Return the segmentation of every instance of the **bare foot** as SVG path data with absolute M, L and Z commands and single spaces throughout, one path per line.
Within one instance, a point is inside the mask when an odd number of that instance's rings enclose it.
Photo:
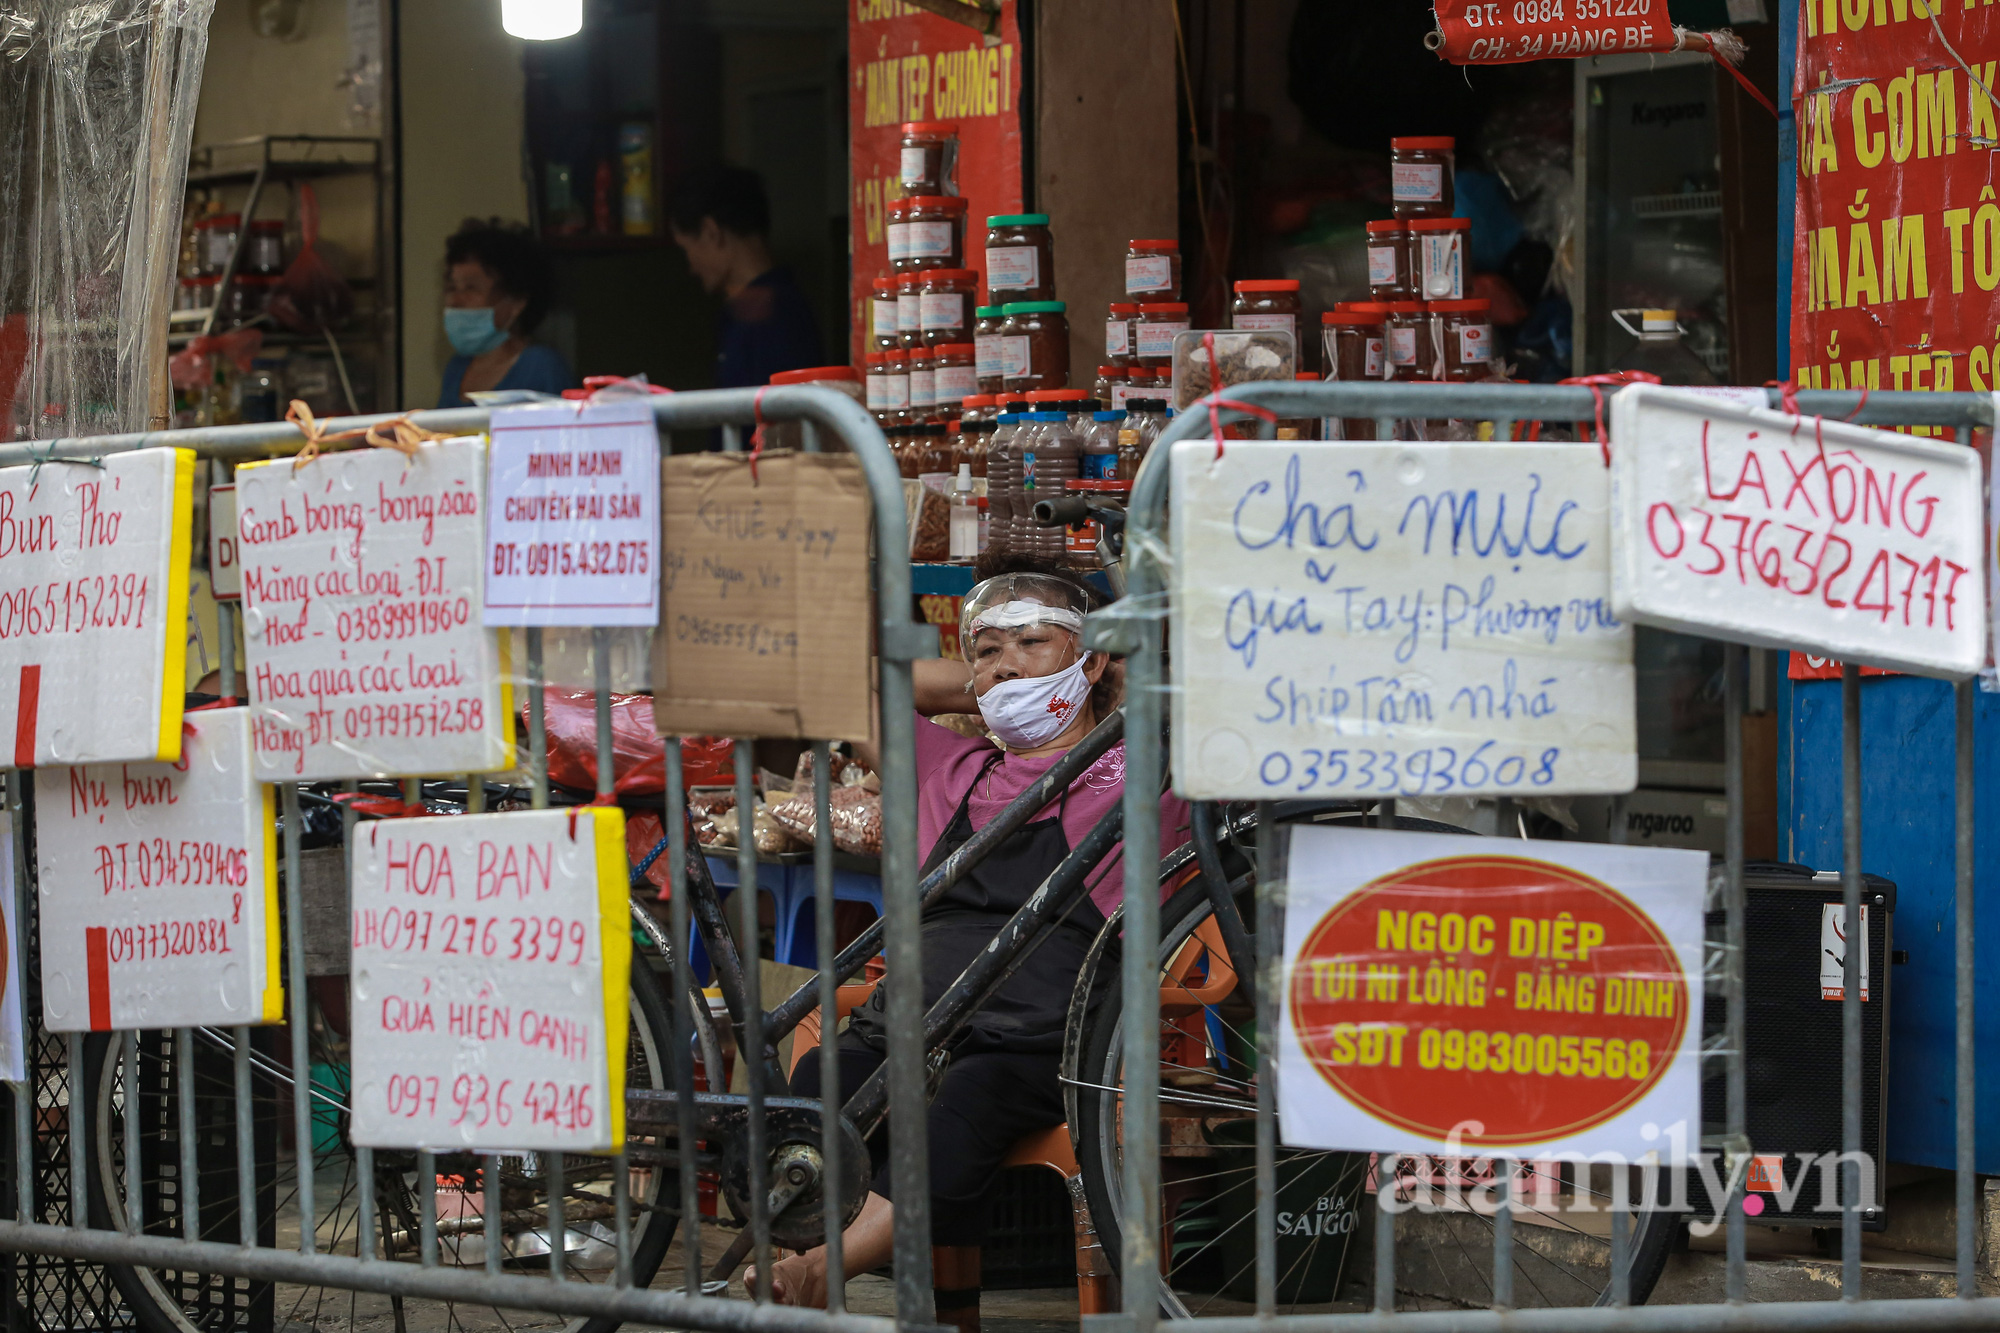
M 775 1260 L 772 1265 L 771 1279 L 772 1299 L 779 1304 L 824 1309 L 827 1303 L 827 1279 L 824 1247 Z M 745 1288 L 753 1297 L 757 1291 L 758 1271 L 752 1267 L 745 1270 Z

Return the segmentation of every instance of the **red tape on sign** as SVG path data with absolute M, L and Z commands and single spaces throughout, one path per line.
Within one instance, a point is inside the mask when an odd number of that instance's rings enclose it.
M 1439 28 L 1429 41 L 1440 58 L 1455 64 L 1494 64 L 1619 52 L 1676 50 L 1676 39 L 1664 0 L 1435 0 L 1434 9 Z
M 91 1031 L 107 1031 L 112 1027 L 108 970 L 108 940 L 107 927 L 87 927 L 85 931 L 86 967 Z
M 15 746 L 15 768 L 34 768 L 39 694 L 40 667 L 36 665 L 23 665 L 20 669 Z

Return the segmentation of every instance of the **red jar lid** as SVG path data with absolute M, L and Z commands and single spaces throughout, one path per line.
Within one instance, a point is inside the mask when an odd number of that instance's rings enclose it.
M 240 224 L 240 214 L 233 213 L 215 215 L 199 220 L 196 225 L 197 230 L 220 227 L 229 228 L 237 228 Z
M 1101 492 L 1109 494 L 1129 494 L 1134 484 L 1131 480 L 1099 479 L 1098 485 Z
M 977 394 L 967 396 L 960 401 L 965 408 L 991 406 L 995 404 L 995 396 L 986 394 Z
M 1349 302 L 1336 304 L 1336 310 L 1341 312 L 1358 313 L 1367 313 L 1379 315 L 1387 311 L 1389 307 L 1388 303 L 1374 302 Z
M 1299 280 L 1245 280 L 1234 283 L 1234 291 L 1238 293 L 1283 292 L 1296 292 L 1300 290 L 1301 284 Z
M 885 214 L 896 215 L 907 212 L 913 201 L 911 198 L 906 197 L 890 201 L 885 207 Z
M 1469 230 L 1471 226 L 1471 219 L 1458 217 L 1411 218 L 1407 225 L 1411 231 Z
M 946 431 L 947 435 L 956 435 L 961 433 L 961 420 L 954 419 L 946 423 Z
M 1371 220 L 1365 224 L 1366 233 L 1373 234 L 1397 232 L 1406 230 L 1406 221 L 1401 219 Z
M 1046 395 L 1043 401 L 1062 402 L 1087 400 L 1092 396 L 1089 391 L 1081 389 L 1067 389 L 1062 389 L 1039 391 Z M 1031 392 L 1031 401 L 1034 396 Z
M 1025 393 L 1025 401 L 1032 403 L 1038 403 L 1049 401 L 1057 391 L 1051 390 L 1036 390 Z
M 916 134 L 957 134 L 959 129 L 956 122 L 909 122 L 900 125 L 900 133 L 906 136 Z
M 1138 308 L 1141 315 L 1152 314 L 1186 314 L 1189 309 L 1188 304 L 1183 302 L 1168 302 L 1166 303 L 1141 303 Z
M 1327 311 L 1321 315 L 1322 326 L 1359 327 L 1378 327 L 1382 322 L 1382 316 L 1380 312 L 1348 311 Z
M 1485 313 L 1491 310 L 1491 300 L 1487 298 L 1466 298 L 1462 299 L 1435 301 L 1428 303 L 1430 311 L 1434 313 L 1445 313 L 1468 312 Z
M 1097 369 L 1097 374 L 1104 378 L 1112 378 L 1121 374 L 1122 368 L 1115 365 L 1100 365 Z
M 1139 313 L 1140 307 L 1138 303 L 1114 303 L 1109 304 L 1109 312 L 1113 315 L 1130 315 Z
M 1295 373 L 1295 381 L 1312 381 L 1317 382 L 1320 378 L 1317 373 L 1309 371 L 1301 371 Z
M 1064 487 L 1067 492 L 1094 493 L 1099 489 L 1096 479 L 1072 479 L 1065 482 Z
M 1426 303 L 1414 301 L 1381 303 L 1383 311 L 1394 314 L 1420 314 L 1428 312 Z
M 911 196 L 906 201 L 909 207 L 915 209 L 941 209 L 948 212 L 965 212 L 969 202 L 964 196 Z
M 1129 377 L 1135 384 L 1154 377 L 1157 373 L 1155 368 L 1142 365 L 1134 365 L 1128 369 Z
M 923 275 L 919 273 L 906 273 L 897 277 L 894 281 L 898 289 L 911 289 L 921 285 L 923 280 Z
M 905 363 L 907 354 L 901 349 L 888 349 L 879 354 L 885 366 L 891 363 Z
M 934 269 L 921 271 L 916 275 L 919 281 L 926 284 L 934 282 L 948 283 L 953 282 L 975 282 L 978 276 L 977 271 L 961 269 Z
M 1453 151 L 1455 147 L 1455 138 L 1450 136 L 1415 136 L 1413 137 L 1395 137 L 1390 140 L 1392 151 Z
M 898 278 L 893 276 L 875 278 L 872 284 L 873 291 L 879 295 L 894 295 L 898 284 Z
M 1010 393 L 996 396 L 996 404 L 1003 407 L 1010 403 L 1025 403 L 1030 400 L 1027 393 Z
M 831 381 L 852 381 L 859 378 L 852 367 L 843 365 L 808 368 L 776 373 L 771 376 L 769 383 L 773 385 L 795 384 Z
M 877 369 L 882 365 L 883 359 L 882 355 L 878 353 L 869 353 L 864 355 L 864 366 L 871 371 Z
M 1178 241 L 1174 239 L 1134 239 L 1129 242 L 1129 250 L 1140 252 L 1178 252 Z

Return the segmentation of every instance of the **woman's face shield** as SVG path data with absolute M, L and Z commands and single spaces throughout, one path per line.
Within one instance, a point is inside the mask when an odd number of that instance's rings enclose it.
M 980 695 L 1002 680 L 1040 678 L 1064 670 L 1082 657 L 1081 630 L 1087 605 L 1083 591 L 1067 581 L 1042 575 L 1003 575 L 977 585 L 961 604 L 961 650 L 973 669 L 975 694 Z

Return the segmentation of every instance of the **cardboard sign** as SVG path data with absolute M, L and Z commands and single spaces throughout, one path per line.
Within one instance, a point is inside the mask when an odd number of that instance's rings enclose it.
M 209 564 L 214 600 L 218 602 L 240 601 L 242 593 L 242 573 L 239 559 L 236 499 L 236 488 L 233 484 L 213 485 L 209 488 Z
M 500 637 L 481 628 L 485 442 L 474 437 L 425 445 L 413 459 L 383 448 L 324 455 L 298 469 L 289 458 L 238 466 L 237 475 L 243 590 L 242 611 L 258 775 L 267 782 L 494 771 L 513 762 L 511 703 Z
M 1694 851 L 1300 826 L 1291 829 L 1279 1062 L 1280 1121 L 1290 1144 L 1338 1149 L 1457 1154 L 1619 1153 L 1633 1163 L 1656 1151 L 1671 1164 L 1699 1144 L 1703 918 L 1708 856 Z
M 1220 459 L 1213 441 L 1189 440 L 1174 448 L 1172 514 L 1176 560 L 1172 626 L 1178 687 L 1172 697 L 1175 790 L 1189 799 L 1618 792 L 1637 782 L 1630 629 L 1610 612 L 1606 474 L 1570 444 L 1436 443 L 1306 445 L 1283 441 L 1230 441 Z
M 12 766 L 179 758 L 183 704 L 194 455 L 186 450 L 148 449 L 108 456 L 101 466 L 55 463 L 0 469 L 0 738 L 11 738 Z
M 589 404 L 537 404 L 499 410 L 493 415 L 483 621 L 486 626 L 652 626 L 658 622 L 658 479 L 659 442 L 650 402 L 639 400 Z
M 871 727 L 870 651 L 872 619 L 869 568 L 870 504 L 859 461 L 846 455 L 794 454 L 763 457 L 754 476 L 746 454 L 699 453 L 665 459 L 661 615 L 654 648 L 655 718 L 661 734 L 866 739 Z
M 1614 607 L 1621 617 L 1691 633 L 1874 665 L 1961 676 L 1975 673 L 1987 658 L 1981 465 L 1976 452 L 1958 445 L 1685 395 L 1660 386 L 1636 385 L 1619 392 L 1613 403 Z
M 254 778 L 247 708 L 188 713 L 183 757 L 177 762 L 44 768 L 35 773 L 35 809 L 44 1028 L 59 1032 L 278 1022 L 283 1018 L 277 898 L 277 846 L 271 789 Z
M 4 979 L 0 981 L 0 1079 L 18 1083 L 25 1080 L 27 1036 L 25 1031 L 23 993 L 27 954 L 24 945 L 16 897 L 15 843 L 11 821 L 0 822 L 0 971 L 4 971 Z
M 374 821 L 357 830 L 351 844 L 353 1141 L 366 1146 L 486 1151 L 609 1151 L 621 1146 L 631 947 L 623 814 L 616 807 Z

